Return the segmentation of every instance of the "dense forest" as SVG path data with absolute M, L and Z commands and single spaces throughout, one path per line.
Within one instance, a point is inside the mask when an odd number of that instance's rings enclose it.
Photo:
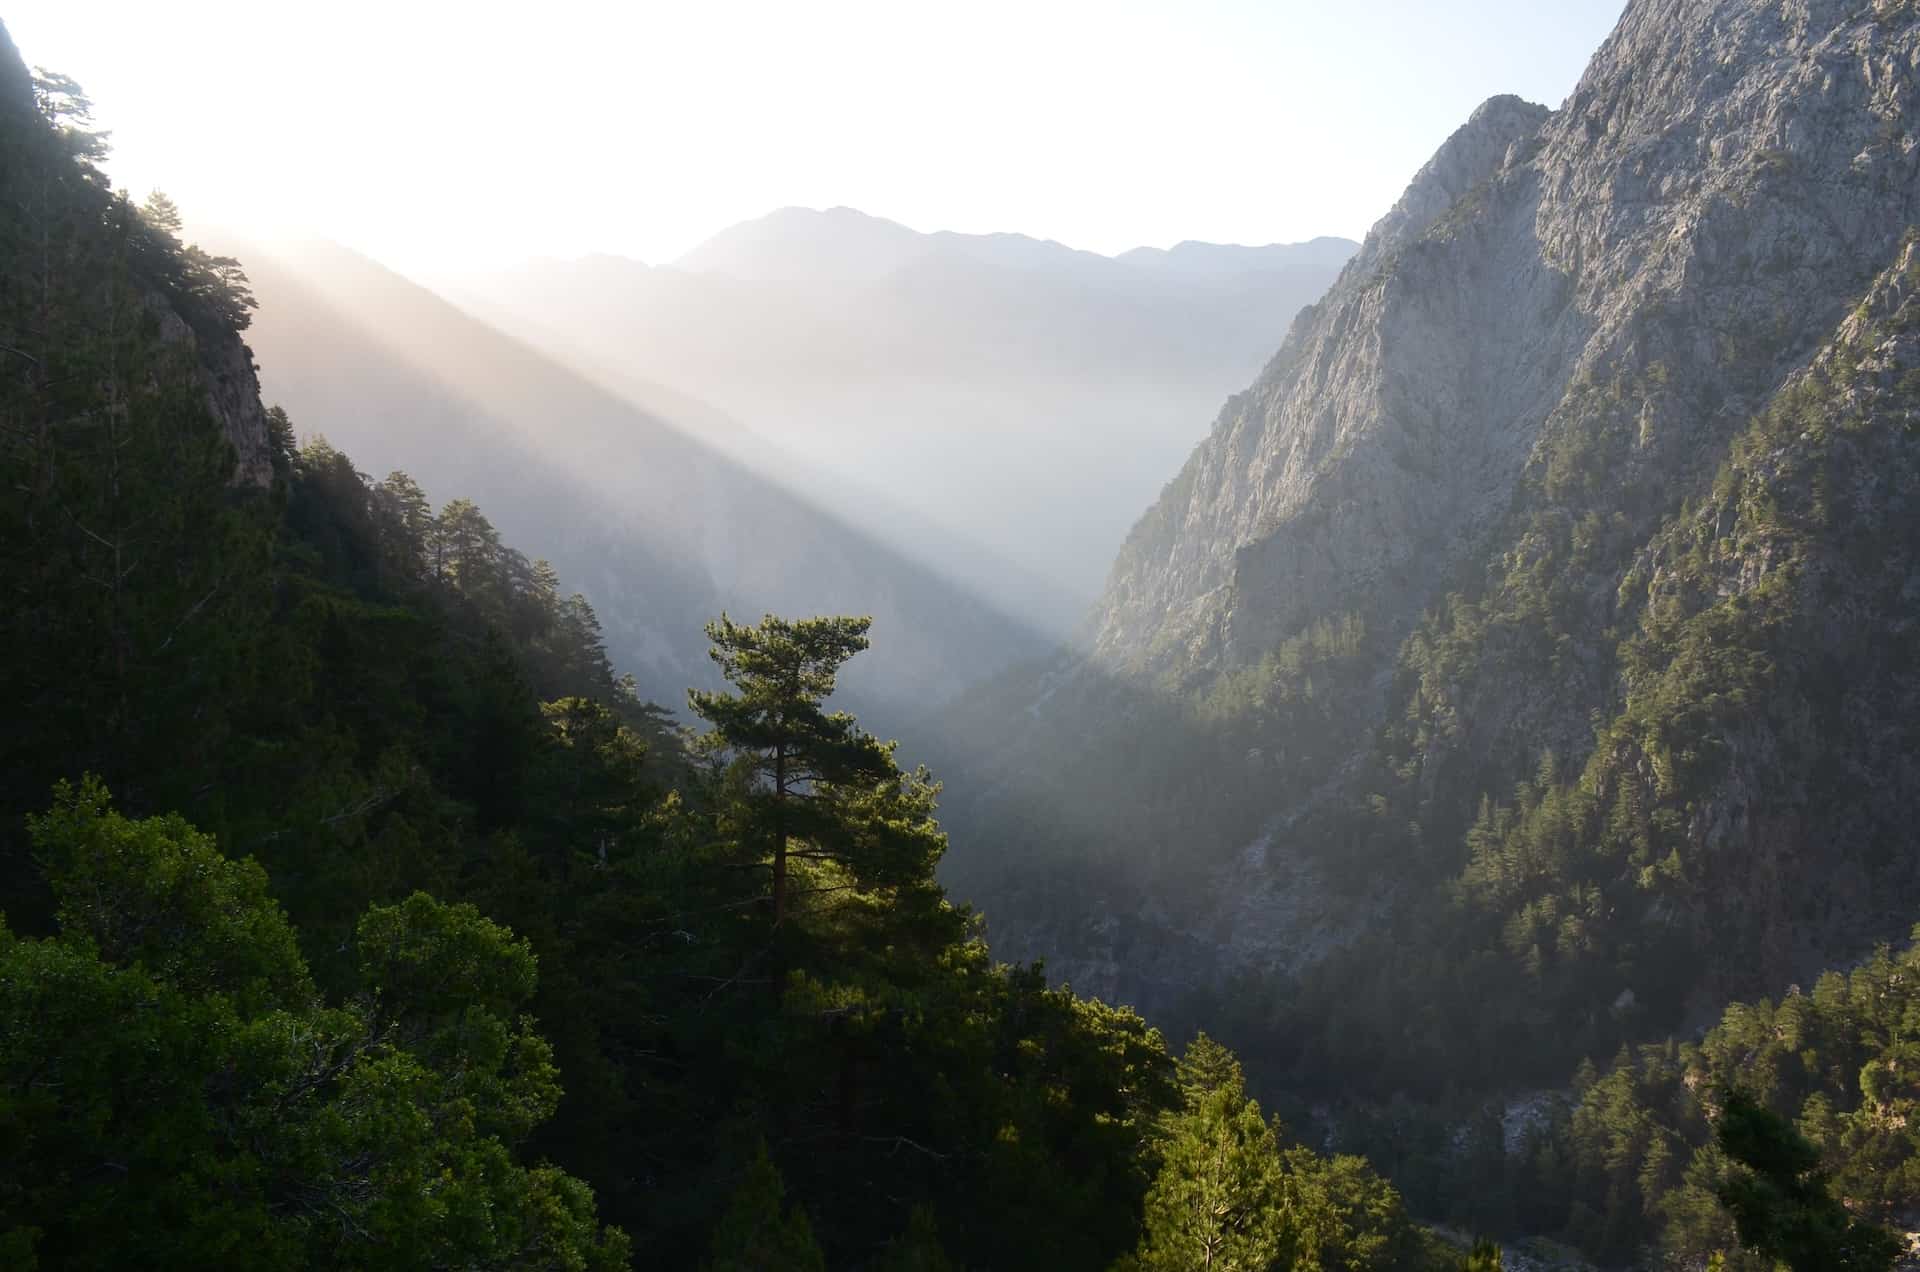
M 1911 680 L 1905 522 L 1877 514 L 1913 489 L 1920 252 L 1909 243 L 1816 365 L 1733 438 L 1707 503 L 1606 511 L 1589 483 L 1650 387 L 1596 382 L 1513 513 L 1525 551 L 1398 633 L 1357 612 L 1319 620 L 1198 688 L 1079 679 L 1053 686 L 1133 721 L 1131 749 L 1077 752 L 1066 737 L 1022 738 L 1073 758 L 971 820 L 1004 834 L 948 864 L 938 781 L 832 703 L 837 675 L 869 647 L 869 619 L 667 615 L 706 633 L 720 681 L 669 707 L 645 701 L 609 658 L 592 605 L 458 496 L 439 505 L 404 471 L 374 479 L 323 438 L 328 423 L 261 409 L 242 336 L 255 306 L 240 262 L 185 244 L 177 207 L 113 190 L 79 85 L 23 66 L 0 47 L 0 635 L 0 1261 L 11 1267 L 950 1269 L 1494 1270 L 1512 1256 L 1478 1234 L 1547 1233 L 1606 1263 L 1735 1269 L 1889 1269 L 1920 1186 L 1920 943 L 1685 1031 L 1698 965 L 1766 953 L 1774 939 L 1700 903 L 1738 865 L 1696 853 L 1683 823 L 1752 715 L 1788 739 L 1853 686 Z M 1335 892 L 1395 869 L 1422 900 L 1302 978 L 1223 986 L 1160 1028 L 989 952 L 986 919 L 955 897 L 1045 850 L 1056 873 L 1013 891 L 1035 909 L 1093 885 L 1172 895 L 1259 832 L 1273 801 L 1299 805 Z M 1438 743 L 1498 663 L 1621 680 L 1624 694 L 1576 755 Z M 1892 860 L 1902 791 L 1861 793 L 1842 754 L 1825 761 L 1819 817 Z M 1029 683 L 1015 675 L 945 713 L 963 767 Z M 1849 740 L 1912 753 L 1905 697 L 1856 704 Z M 1634 562 L 1635 589 L 1597 626 L 1577 586 L 1598 559 Z M 1810 599 L 1841 577 L 1878 601 L 1837 644 Z M 1032 843 L 1067 785 L 1082 818 L 1069 845 Z M 1369 798 L 1354 805 L 1320 795 L 1358 748 Z M 1397 708 L 1379 729 L 1341 703 L 1363 694 Z M 1520 1113 L 1490 1097 L 1522 1082 L 1541 1091 Z M 1170 833 L 1198 806 L 1217 814 L 1200 836 Z M 1253 1074 L 1195 1018 L 1259 1057 Z M 1439 784 L 1433 757 L 1474 771 Z M 1180 840 L 1182 859 L 1135 847 Z

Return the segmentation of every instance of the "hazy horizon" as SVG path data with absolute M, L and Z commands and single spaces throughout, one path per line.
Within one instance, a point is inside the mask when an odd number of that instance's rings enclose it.
M 804 11 L 769 5 L 641 6 L 616 14 L 559 4 L 534 15 L 433 5 L 333 10 L 324 24 L 265 7 L 223 3 L 156 9 L 118 2 L 89 6 L 31 0 L 6 14 L 26 61 L 75 76 L 94 98 L 98 123 L 114 132 L 113 179 L 137 195 L 164 187 L 194 224 L 225 224 L 258 236 L 311 235 L 335 240 L 410 276 L 599 254 L 668 263 L 726 228 L 785 207 L 851 207 L 923 232 L 1018 233 L 1105 255 L 1190 241 L 1256 245 L 1363 236 L 1434 149 L 1486 97 L 1509 92 L 1557 107 L 1618 15 L 1621 0 L 1584 0 L 1548 7 L 1511 0 L 1477 0 L 1473 14 L 1398 0 L 1357 41 L 1345 16 L 1302 4 L 1217 3 L 1189 9 L 1061 4 L 1042 10 L 846 4 Z M 191 142 L 207 118 L 221 119 L 223 146 Z M 95 38 L 109 16 L 120 38 Z
M 733 232 L 795 213 L 823 216 L 848 213 L 921 236 L 954 235 L 971 238 L 1004 238 L 1023 239 L 1109 260 L 1119 260 L 1135 252 L 1169 252 L 1179 247 L 1195 246 L 1242 248 L 1302 247 L 1321 242 L 1359 244 L 1365 234 L 1315 234 L 1299 240 L 1240 242 L 1187 238 L 1164 244 L 1138 243 L 1108 251 L 1085 248 L 1014 228 L 991 230 L 955 230 L 941 225 L 912 225 L 895 218 L 845 204 L 820 205 L 784 204 L 716 228 L 680 251 L 656 260 L 596 247 L 568 253 L 544 253 L 479 267 L 449 266 L 423 270 L 415 279 L 431 285 L 444 279 L 497 274 L 533 266 L 586 263 L 598 259 L 614 260 L 660 268 L 700 269 L 692 261 L 717 240 Z

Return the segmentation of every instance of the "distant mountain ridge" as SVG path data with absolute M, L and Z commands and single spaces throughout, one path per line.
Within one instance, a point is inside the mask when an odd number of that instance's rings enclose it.
M 1198 436 L 1195 425 L 1261 366 L 1300 308 L 1321 295 L 1355 245 L 1339 240 L 1249 248 L 1188 243 L 1111 258 L 1020 235 L 923 234 L 888 220 L 842 209 L 787 209 L 729 228 L 667 267 L 610 257 L 541 262 L 490 276 L 435 280 L 447 295 L 510 330 L 536 324 L 581 358 L 704 400 L 808 466 L 911 506 L 957 545 L 978 544 L 1046 581 L 1057 599 L 1040 621 L 1062 631 L 1085 612 L 1129 523 Z M 873 534 L 891 534 L 890 520 L 855 503 L 845 510 Z M 949 574 L 966 574 L 969 549 L 957 546 L 935 562 Z M 1003 606 L 1027 606 L 1033 589 L 993 591 Z
M 823 209 L 787 207 L 725 229 L 674 260 L 670 268 L 757 281 L 803 281 L 875 282 L 926 258 L 964 259 L 980 265 L 1019 270 L 1084 271 L 1093 275 L 1111 263 L 1181 274 L 1197 279 L 1227 279 L 1239 274 L 1291 268 L 1338 266 L 1359 247 L 1350 240 L 1324 236 L 1306 243 L 1245 246 L 1186 241 L 1170 249 L 1138 247 L 1111 257 L 1018 233 L 920 232 L 890 220 L 845 207 Z
M 1226 245 L 1186 239 L 1169 249 L 1138 247 L 1114 257 L 1123 264 L 1146 268 L 1183 271 L 1192 276 L 1221 276 L 1239 270 L 1276 270 L 1312 266 L 1342 266 L 1359 247 L 1353 241 L 1338 237 L 1323 236 L 1301 243 L 1258 246 Z

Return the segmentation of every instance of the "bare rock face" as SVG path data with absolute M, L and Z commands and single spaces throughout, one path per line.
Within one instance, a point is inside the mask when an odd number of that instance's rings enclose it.
M 235 485 L 261 489 L 271 485 L 272 475 L 268 433 L 255 364 L 249 348 L 237 334 L 230 334 L 201 348 L 201 365 L 207 385 L 210 404 L 235 450 L 236 464 L 233 480 Z
M 1129 536 L 1092 623 L 1097 659 L 1111 667 L 1185 682 L 1253 659 L 1316 616 L 1355 610 L 1402 622 L 1427 605 L 1510 505 L 1527 462 L 1586 386 L 1611 379 L 1658 377 L 1667 389 L 1644 422 L 1633 463 L 1652 472 L 1685 470 L 1703 454 L 1702 420 L 1739 420 L 1808 357 L 1920 215 L 1920 157 L 1914 132 L 1920 17 L 1906 0 L 1634 0 L 1568 102 L 1554 113 L 1509 97 L 1490 100 L 1434 155 L 1320 304 L 1303 313 L 1259 381 L 1225 405 L 1210 435 Z
M 251 351 L 237 332 L 223 330 L 208 338 L 195 331 L 158 292 L 147 296 L 147 306 L 157 319 L 162 340 L 170 344 L 185 344 L 192 352 L 206 390 L 208 405 L 237 456 L 232 482 L 237 487 L 266 489 L 273 479 L 269 436 L 256 367 Z

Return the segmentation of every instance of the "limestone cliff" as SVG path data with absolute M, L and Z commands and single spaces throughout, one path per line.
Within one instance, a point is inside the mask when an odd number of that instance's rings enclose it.
M 272 484 L 270 443 L 257 370 L 252 353 L 238 331 L 227 328 L 197 330 L 183 319 L 164 294 L 150 290 L 146 306 L 158 324 L 161 339 L 168 344 L 183 344 L 194 354 L 194 363 L 205 387 L 207 404 L 235 452 L 234 485 L 259 490 Z
M 1211 433 L 1126 542 L 1094 620 L 1096 649 L 1107 664 L 1185 679 L 1251 660 L 1316 614 L 1358 608 L 1405 619 L 1432 601 L 1449 570 L 1474 551 L 1517 494 L 1522 472 L 1586 376 L 1634 376 L 1659 364 L 1672 378 L 1629 463 L 1663 469 L 1692 460 L 1711 419 L 1738 418 L 1806 357 L 1915 219 L 1915 11 L 1906 3 L 1635 0 L 1565 106 L 1553 112 L 1506 97 L 1487 102 L 1423 169 L 1322 302 L 1301 316 L 1259 381 L 1225 405 Z

